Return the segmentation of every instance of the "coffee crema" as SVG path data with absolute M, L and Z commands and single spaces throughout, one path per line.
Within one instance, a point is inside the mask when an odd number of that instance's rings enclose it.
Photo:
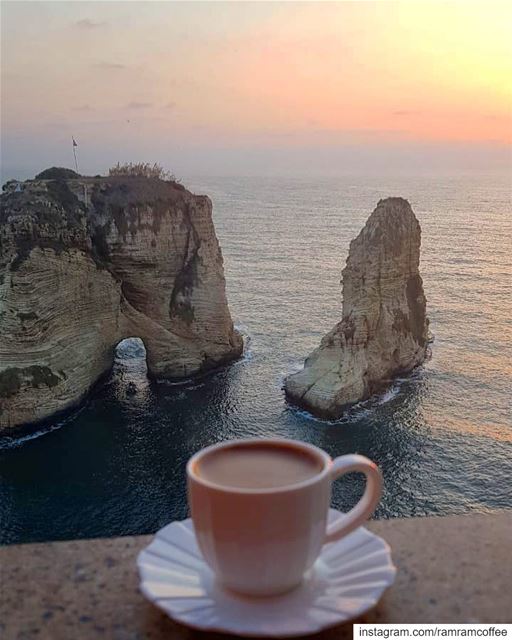
M 197 475 L 207 481 L 226 487 L 249 489 L 267 489 L 296 484 L 312 478 L 317 475 L 323 470 L 324 462 L 313 454 L 292 445 L 261 443 L 235 445 L 213 451 L 203 456 L 196 464 L 194 470 Z

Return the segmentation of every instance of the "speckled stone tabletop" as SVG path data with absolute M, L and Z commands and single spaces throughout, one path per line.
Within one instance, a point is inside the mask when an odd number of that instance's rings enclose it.
M 89 640 L 104 638 L 114 640 L 195 640 L 219 640 L 223 635 L 193 631 L 173 622 L 144 599 L 139 592 L 135 561 L 137 554 L 150 540 L 151 536 L 132 537 L 7 546 L 0 548 L 0 639 L 5 640 Z M 376 608 L 358 621 L 365 622 L 512 622 L 512 510 L 486 515 L 472 515 L 389 520 L 369 523 L 369 528 L 385 538 L 391 546 L 398 573 L 395 585 L 388 590 Z M 347 624 L 316 635 L 317 640 L 343 640 L 351 635 L 351 625 Z

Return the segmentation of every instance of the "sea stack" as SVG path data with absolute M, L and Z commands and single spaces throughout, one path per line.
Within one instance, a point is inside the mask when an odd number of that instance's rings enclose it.
M 303 369 L 285 379 L 285 393 L 289 400 L 322 418 L 335 419 L 342 415 L 347 406 L 367 398 L 385 387 L 393 377 L 409 372 L 425 360 L 428 341 L 428 320 L 426 316 L 426 301 L 419 269 L 421 228 L 407 200 L 394 197 L 380 201 L 357 237 L 351 242 L 347 262 L 342 274 L 343 298 L 341 321 L 322 339 L 319 347 L 307 358 Z
M 140 337 L 146 346 L 148 373 L 155 378 L 179 379 L 203 372 L 240 357 L 243 346 L 241 337 L 234 329 L 226 299 L 223 260 L 212 219 L 212 204 L 208 197 L 194 195 L 177 182 L 155 178 L 124 176 L 85 178 L 66 170 L 53 169 L 23 183 L 7 183 L 1 196 L 0 223 L 0 430 L 38 421 L 77 404 L 97 380 L 111 368 L 116 345 L 125 337 Z

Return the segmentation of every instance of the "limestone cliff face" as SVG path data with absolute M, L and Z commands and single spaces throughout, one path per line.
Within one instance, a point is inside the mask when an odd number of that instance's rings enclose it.
M 428 321 L 426 317 L 426 301 L 419 269 L 421 234 L 420 226 L 408 202 L 401 198 L 390 198 L 380 201 L 356 239 L 351 242 L 348 259 L 343 274 L 343 298 L 342 319 L 322 340 L 320 346 L 306 359 L 304 369 L 285 380 L 285 391 L 288 398 L 319 416 L 332 419 L 339 417 L 346 406 L 364 399 L 385 386 L 392 377 L 410 371 L 425 360 L 428 340 Z
M 104 178 L 79 178 L 27 181 L 15 189 L 11 186 L 1 197 L 0 228 L 0 429 L 37 421 L 77 403 L 100 376 L 110 369 L 116 345 L 126 337 L 141 336 L 146 348 L 149 375 L 177 380 L 213 368 L 241 355 L 242 339 L 233 327 L 226 299 L 222 256 L 213 225 L 211 200 L 204 196 L 195 196 L 180 185 L 156 179 L 120 176 Z

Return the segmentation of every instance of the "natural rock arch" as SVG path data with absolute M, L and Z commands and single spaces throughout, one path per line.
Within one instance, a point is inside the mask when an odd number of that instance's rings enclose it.
M 114 350 L 114 362 L 122 362 L 124 363 L 132 361 L 142 363 L 143 361 L 146 374 L 146 376 L 148 371 L 147 362 L 147 351 L 144 342 L 140 336 L 132 335 L 122 339 L 122 340 L 117 343 Z M 136 351 L 135 355 L 132 354 Z
M 3 193 L 0 217 L 0 429 L 40 420 L 79 402 L 98 378 L 112 367 L 116 345 L 126 337 L 137 336 L 143 340 L 147 354 L 148 376 L 179 379 L 216 367 L 240 356 L 243 347 L 240 335 L 234 330 L 226 299 L 222 256 L 213 225 L 211 200 L 204 196 L 195 196 L 179 184 L 156 179 L 121 176 L 104 178 L 72 178 L 64 180 L 34 180 L 23 183 L 22 190 Z

